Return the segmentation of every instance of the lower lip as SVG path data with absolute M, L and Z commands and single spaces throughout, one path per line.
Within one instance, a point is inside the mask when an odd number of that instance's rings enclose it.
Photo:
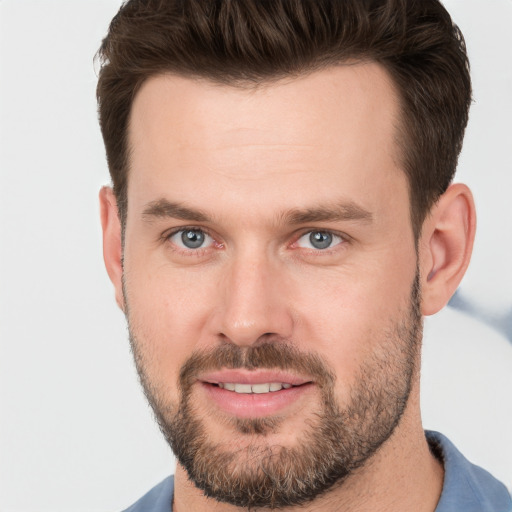
M 277 414 L 296 402 L 312 389 L 313 384 L 308 383 L 302 385 L 267 393 L 258 394 L 254 393 L 238 393 L 224 389 L 208 383 L 202 382 L 202 387 L 205 391 L 209 399 L 215 403 L 220 409 L 229 414 L 242 418 L 257 418 L 269 416 Z

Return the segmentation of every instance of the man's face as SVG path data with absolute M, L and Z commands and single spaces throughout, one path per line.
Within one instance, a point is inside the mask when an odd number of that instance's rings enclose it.
M 309 500 L 366 462 L 393 431 L 403 413 L 415 375 L 420 329 L 416 252 L 410 221 L 407 180 L 399 165 L 395 136 L 399 104 L 387 74 L 376 64 L 358 64 L 327 69 L 308 76 L 251 89 L 240 89 L 171 76 L 154 77 L 145 83 L 134 101 L 130 127 L 131 160 L 124 253 L 124 295 L 135 357 L 144 388 L 180 461 L 195 484 L 217 499 L 244 506 L 297 504 Z

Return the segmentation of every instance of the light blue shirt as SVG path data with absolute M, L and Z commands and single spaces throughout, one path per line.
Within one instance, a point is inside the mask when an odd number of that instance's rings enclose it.
M 486 471 L 468 461 L 446 437 L 439 433 L 426 430 L 426 435 L 432 450 L 443 461 L 445 474 L 442 493 L 435 512 L 512 512 L 512 499 L 505 486 Z M 125 512 L 172 512 L 172 503 L 174 488 L 174 481 L 171 475 L 152 489 L 132 506 L 125 510 Z

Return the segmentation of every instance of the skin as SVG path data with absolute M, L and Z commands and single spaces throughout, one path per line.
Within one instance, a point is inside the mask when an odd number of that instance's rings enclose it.
M 129 136 L 132 149 L 124 253 L 124 297 L 121 234 L 115 199 L 109 187 L 100 191 L 105 261 L 121 309 L 129 305 L 131 330 L 136 334 L 152 383 L 175 404 L 179 401 L 177 384 L 180 367 L 193 352 L 226 343 L 249 346 L 271 336 L 292 341 L 298 351 L 314 352 L 329 362 L 336 376 L 335 395 L 341 407 L 348 403 L 358 370 L 376 347 L 379 333 L 403 315 L 409 304 L 411 287 L 419 265 L 423 315 L 433 314 L 446 304 L 462 277 L 469 261 L 475 229 L 474 206 L 470 191 L 463 185 L 452 185 L 428 214 L 416 249 L 410 218 L 408 187 L 394 138 L 399 120 L 397 94 L 386 72 L 374 62 L 329 68 L 305 76 L 248 89 L 216 85 L 209 82 L 167 75 L 148 79 L 137 94 L 132 109 Z M 391 437 L 370 460 L 343 483 L 300 510 L 404 510 L 433 511 L 442 490 L 443 467 L 431 456 L 422 430 L 419 403 L 419 375 L 417 371 L 405 413 Z M 293 446 L 314 411 L 318 392 L 314 385 L 280 410 L 281 423 L 276 432 L 252 442 Z M 236 511 L 232 506 L 206 499 L 178 464 L 175 477 L 175 511 Z M 227 421 L 229 414 L 217 408 L 198 385 L 193 388 L 193 399 L 213 441 L 232 443 L 236 433 Z M 202 229 L 211 237 L 204 248 L 193 251 L 179 246 L 179 236 L 169 237 L 169 233 L 182 227 Z M 151 214 L 151 206 L 162 199 L 205 214 L 203 219 Z M 290 219 L 293 212 L 338 210 L 341 204 L 357 215 L 333 215 L 325 219 Z M 308 246 L 308 233 L 317 230 L 336 234 L 332 247 L 323 251 Z M 249 441 L 236 437 L 238 447 Z

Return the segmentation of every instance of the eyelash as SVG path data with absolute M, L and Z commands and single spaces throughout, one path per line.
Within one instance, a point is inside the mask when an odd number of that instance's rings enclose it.
M 204 234 L 212 239 L 214 243 L 211 245 L 216 245 L 219 249 L 223 247 L 223 244 L 216 242 L 216 237 L 206 229 L 201 227 L 193 226 L 182 226 L 169 232 L 165 232 L 161 237 L 164 242 L 169 244 L 173 251 L 180 253 L 187 256 L 203 256 L 212 246 L 202 247 L 195 249 L 187 248 L 189 249 L 181 248 L 171 241 L 171 239 L 174 235 L 188 231 L 200 232 Z
M 302 230 L 298 236 L 293 240 L 295 240 L 291 245 L 291 249 L 298 250 L 307 251 L 309 255 L 320 257 L 322 256 L 326 256 L 338 251 L 349 242 L 350 238 L 343 233 L 327 229 L 310 228 Z M 313 234 L 314 233 L 320 233 L 327 234 L 340 239 L 340 241 L 329 247 L 322 249 L 307 248 L 298 246 L 299 240 L 307 235 Z
M 213 246 L 218 249 L 222 249 L 225 245 L 216 241 L 216 237 L 209 230 L 202 227 L 194 226 L 181 226 L 163 234 L 161 239 L 172 247 L 172 250 L 187 256 L 202 256 Z M 294 241 L 288 246 L 293 250 L 298 250 L 307 251 L 309 255 L 320 256 L 325 256 L 342 249 L 338 246 L 345 246 L 351 239 L 343 233 L 326 229 L 312 228 L 301 230 L 299 234 L 293 238 Z M 177 234 L 182 233 L 188 231 L 194 231 L 203 233 L 212 239 L 213 243 L 205 247 L 200 247 L 196 249 L 189 248 L 187 249 L 182 248 L 171 242 L 171 238 Z M 324 233 L 340 239 L 340 241 L 331 247 L 323 249 L 316 249 L 301 247 L 297 245 L 300 239 L 307 235 L 314 233 Z

